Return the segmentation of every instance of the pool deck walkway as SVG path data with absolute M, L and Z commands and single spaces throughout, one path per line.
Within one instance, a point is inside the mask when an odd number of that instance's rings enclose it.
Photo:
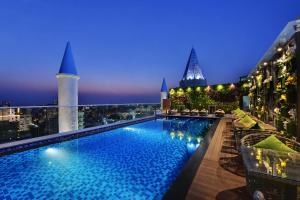
M 236 175 L 222 168 L 219 163 L 224 138 L 223 133 L 229 130 L 225 130 L 228 129 L 227 125 L 231 122 L 231 118 L 223 118 L 220 122 L 212 139 L 204 157 L 194 179 L 186 197 L 187 200 L 194 200 L 223 199 L 245 199 L 240 197 L 241 195 L 237 195 L 236 191 L 240 192 L 240 188 L 245 188 L 246 182 L 244 177 Z M 245 192 L 245 189 L 241 189 Z M 244 195 L 247 196 L 247 194 Z

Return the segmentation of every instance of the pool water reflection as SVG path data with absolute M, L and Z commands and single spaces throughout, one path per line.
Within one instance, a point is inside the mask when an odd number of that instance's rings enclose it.
M 206 119 L 159 119 L 109 131 L 103 133 L 55 144 L 26 151 L 6 156 L 0 157 L 0 199 L 161 199 L 172 183 L 179 174 L 189 158 L 201 143 L 205 134 L 214 121 Z

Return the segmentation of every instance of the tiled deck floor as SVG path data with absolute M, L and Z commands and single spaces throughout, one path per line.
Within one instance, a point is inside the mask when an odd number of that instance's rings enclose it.
M 221 153 L 222 145 L 224 137 L 222 133 L 226 133 L 228 127 L 226 127 L 227 122 L 231 120 L 227 118 L 223 118 L 220 123 L 210 144 L 195 177 L 188 193 L 186 197 L 187 200 L 196 200 L 219 199 L 248 199 L 247 192 L 245 188 L 245 178 L 241 176 L 236 175 L 222 168 L 219 164 L 219 160 L 221 156 L 224 157 L 224 153 Z M 225 156 L 232 156 L 232 154 L 228 154 Z

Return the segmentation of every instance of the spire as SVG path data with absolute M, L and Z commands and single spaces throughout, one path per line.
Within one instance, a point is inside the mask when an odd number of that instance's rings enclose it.
M 59 72 L 59 74 L 65 74 L 78 75 L 77 72 L 73 56 L 71 48 L 70 42 L 67 42 L 67 43 L 64 54 L 61 64 Z
M 168 92 L 167 84 L 166 83 L 165 78 L 163 78 L 163 80 L 161 88 L 161 92 Z
M 205 80 L 205 79 L 199 65 L 198 60 L 195 49 L 193 48 L 192 47 L 191 51 L 187 64 L 185 70 L 182 80 L 189 80 L 200 79 Z

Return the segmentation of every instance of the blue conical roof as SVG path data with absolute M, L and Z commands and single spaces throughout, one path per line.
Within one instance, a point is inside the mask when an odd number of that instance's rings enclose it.
M 67 42 L 67 43 L 64 54 L 61 64 L 60 68 L 59 73 L 65 74 L 78 75 L 74 60 L 71 48 L 70 42 Z
M 168 92 L 167 84 L 166 83 L 165 78 L 163 78 L 163 80 L 161 88 L 161 92 Z
M 200 79 L 205 80 L 205 79 L 199 65 L 198 60 L 195 49 L 193 48 L 192 47 L 191 51 L 187 64 L 185 70 L 182 80 L 189 80 Z

